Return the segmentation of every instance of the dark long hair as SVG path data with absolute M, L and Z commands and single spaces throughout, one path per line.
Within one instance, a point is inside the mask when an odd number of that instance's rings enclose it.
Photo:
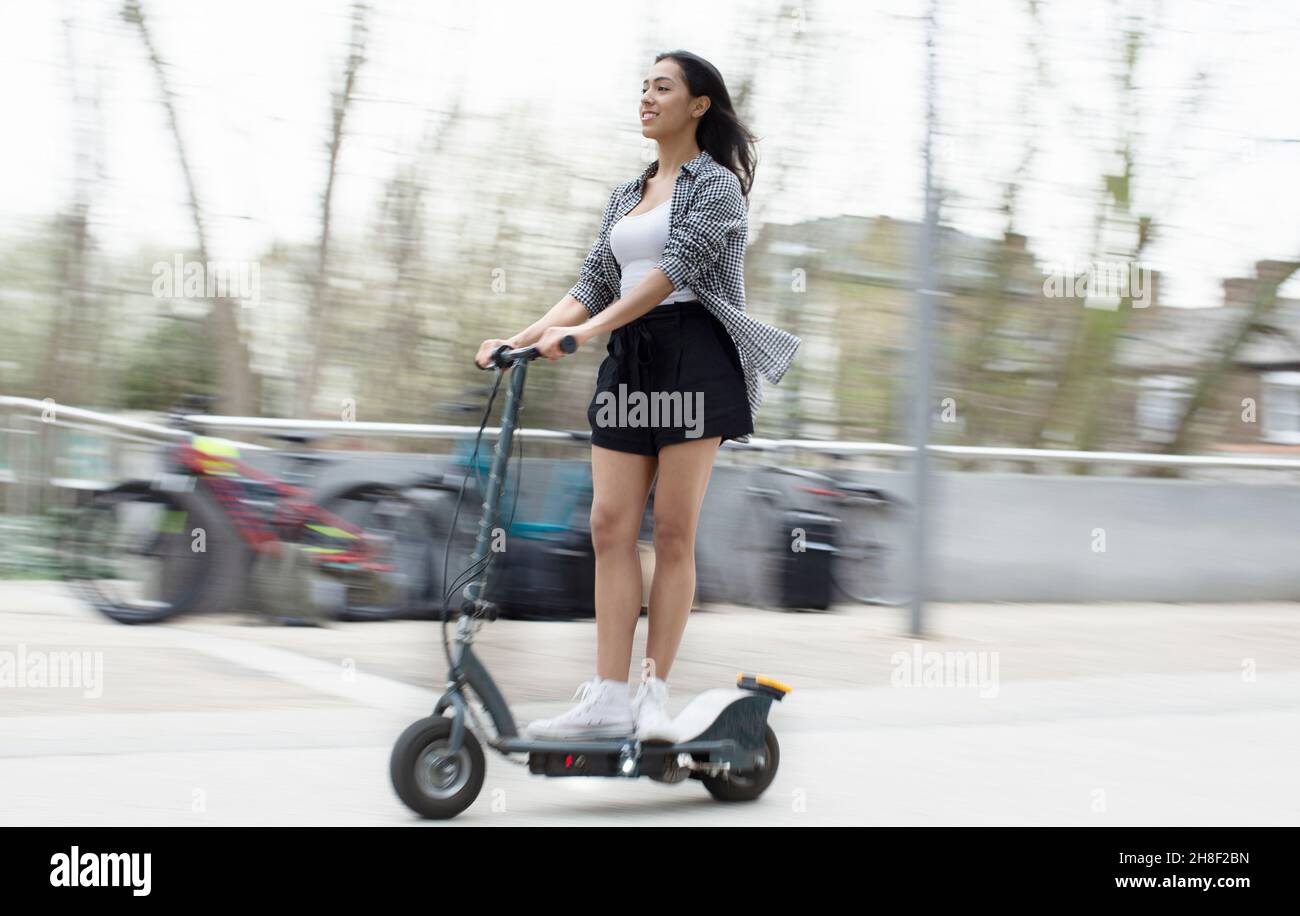
M 738 117 L 721 74 L 710 62 L 686 50 L 672 50 L 656 54 L 655 62 L 670 57 L 679 64 L 691 96 L 709 96 L 711 104 L 697 126 L 696 143 L 718 162 L 734 173 L 740 182 L 742 192 L 747 199 L 756 172 L 757 159 L 753 144 L 756 139 Z

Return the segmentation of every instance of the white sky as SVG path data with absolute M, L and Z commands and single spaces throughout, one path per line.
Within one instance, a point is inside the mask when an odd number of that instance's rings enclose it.
M 1162 226 L 1146 262 L 1168 274 L 1167 301 L 1188 306 L 1218 305 L 1222 278 L 1250 274 L 1256 259 L 1300 256 L 1300 51 L 1300 7 L 1274 2 L 1126 4 L 1145 17 L 1155 44 L 1144 50 L 1131 115 L 1113 84 L 1121 16 L 1115 3 L 1045 1 L 1042 22 L 1050 85 L 1025 98 L 1031 28 L 1024 0 L 943 1 L 940 52 L 940 164 L 950 198 L 944 222 L 977 235 L 998 235 L 1001 188 L 1032 136 L 1038 147 L 1018 226 L 1044 261 L 1086 261 L 1091 254 L 1097 188 L 1124 128 L 1138 132 L 1137 209 L 1151 207 Z M 768 6 L 762 0 L 641 4 L 486 0 L 476 3 L 381 2 L 343 156 L 335 225 L 343 235 L 371 219 L 382 182 L 417 146 L 431 108 L 445 107 L 459 91 L 484 130 L 510 131 L 510 123 L 492 117 L 522 103 L 547 131 L 535 140 L 554 158 L 595 163 L 606 187 L 637 173 L 648 152 L 635 118 L 639 87 L 654 50 L 685 46 L 713 61 L 726 77 L 739 71 L 739 23 Z M 295 0 L 145 0 L 155 39 L 172 66 L 184 129 L 211 222 L 214 258 L 255 258 L 272 238 L 301 241 L 316 237 L 330 89 L 337 85 L 349 27 L 347 2 Z M 763 44 L 750 126 L 762 139 L 753 208 L 763 219 L 783 222 L 847 214 L 917 219 L 921 211 L 923 100 L 922 0 L 814 3 L 780 24 L 822 51 L 807 70 L 782 54 L 780 41 Z M 75 17 L 80 87 L 100 90 L 106 129 L 103 180 L 93 200 L 99 242 L 111 250 L 191 238 L 183 185 L 152 77 L 136 39 L 107 0 L 67 0 L 61 3 L 6 3 L 0 13 L 0 69 L 6 142 L 0 145 L 0 234 L 18 234 L 68 201 L 75 172 L 71 92 L 61 19 Z M 1208 90 L 1199 113 L 1182 112 L 1198 71 L 1206 72 Z M 800 165 L 779 195 L 770 180 L 782 160 Z

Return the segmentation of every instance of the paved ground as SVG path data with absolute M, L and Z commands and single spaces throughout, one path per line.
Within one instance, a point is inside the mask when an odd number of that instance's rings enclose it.
M 1300 604 L 1239 605 L 936 605 L 929 639 L 907 639 L 903 611 L 856 607 L 800 614 L 731 607 L 696 611 L 670 679 L 674 713 L 702 689 L 731 685 L 738 670 L 771 675 L 795 688 L 770 716 L 783 748 L 779 776 L 760 802 L 739 807 L 719 805 L 694 781 L 674 786 L 609 779 L 547 780 L 492 754 L 482 795 L 454 824 L 1206 824 L 1300 824 Z M 324 629 L 269 627 L 245 617 L 186 619 L 164 626 L 126 627 L 99 618 L 52 582 L 0 582 L 0 824 L 419 824 L 394 797 L 386 771 L 392 742 L 406 725 L 430 712 L 446 671 L 435 623 L 338 624 Z M 499 621 L 482 630 L 478 646 L 522 721 L 566 709 L 594 654 L 594 624 Z M 18 685 L 16 668 L 62 650 L 102 662 L 102 678 L 68 686 Z M 957 670 L 935 665 L 946 651 L 976 663 L 977 683 L 961 685 Z M 634 663 L 646 638 L 643 618 Z

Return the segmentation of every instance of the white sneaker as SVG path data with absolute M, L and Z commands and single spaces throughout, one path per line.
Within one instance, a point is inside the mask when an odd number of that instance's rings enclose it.
M 578 705 L 558 717 L 531 721 L 524 729 L 526 737 L 540 739 L 623 737 L 631 735 L 635 729 L 626 682 L 609 680 L 596 676 L 580 685 L 573 697 L 581 699 Z
M 668 711 L 668 687 L 665 681 L 652 675 L 653 667 L 653 659 L 644 659 L 642 665 L 642 681 L 632 702 L 632 709 L 635 720 L 637 739 L 643 741 L 652 740 L 675 741 L 675 732 L 672 728 L 673 719 Z

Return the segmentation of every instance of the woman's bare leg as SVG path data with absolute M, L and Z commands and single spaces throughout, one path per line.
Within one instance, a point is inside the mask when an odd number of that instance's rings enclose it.
M 645 656 L 654 661 L 654 676 L 666 680 L 678 650 L 695 595 L 696 573 L 694 549 L 698 519 L 720 441 L 720 436 L 667 445 L 659 451 L 658 481 L 655 485 L 654 516 L 655 569 L 649 600 L 649 629 Z
M 650 486 L 653 480 L 657 461 L 656 457 L 621 452 L 592 445 L 593 496 L 590 523 L 596 560 L 595 601 L 597 624 L 597 675 L 622 682 L 628 679 L 636 627 L 641 609 L 642 581 L 637 542 Z

